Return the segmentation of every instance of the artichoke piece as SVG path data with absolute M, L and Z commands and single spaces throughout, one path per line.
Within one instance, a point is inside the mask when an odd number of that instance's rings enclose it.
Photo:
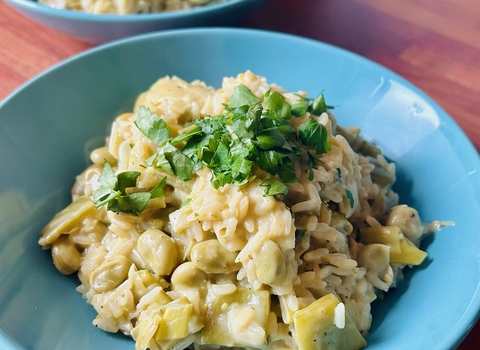
M 160 278 L 151 274 L 150 271 L 145 269 L 141 270 L 137 270 L 136 265 L 132 263 L 128 273 L 128 277 L 133 283 L 131 291 L 137 304 L 141 298 L 155 287 L 159 286 L 166 289 L 169 285 L 164 279 Z
M 158 292 L 147 306 L 142 308 L 136 325 L 131 332 L 132 336 L 136 341 L 136 349 L 142 350 L 151 349 L 169 350 L 174 349 L 181 349 L 185 348 L 193 342 L 194 336 L 203 326 L 201 319 L 191 303 L 186 297 L 182 297 L 176 300 L 172 301 L 164 291 L 160 287 L 156 287 Z M 141 305 L 144 299 L 138 304 Z
M 205 319 L 205 326 L 202 332 L 202 336 L 201 340 L 203 344 L 216 344 L 221 346 L 236 347 L 260 347 L 266 344 L 267 336 L 266 332 L 268 316 L 270 311 L 270 293 L 265 290 L 258 290 L 254 291 L 250 289 L 242 287 L 238 287 L 233 293 L 225 295 L 217 295 L 210 289 L 207 298 L 207 313 Z
M 160 345 L 162 349 L 170 349 L 169 341 L 182 339 L 191 334 L 195 333 L 203 327 L 203 325 L 189 300 L 185 297 L 181 298 L 171 302 L 164 307 L 156 334 L 156 342 Z
M 366 227 L 360 229 L 360 241 L 364 244 L 372 244 L 376 243 L 385 244 L 391 247 L 390 254 L 390 261 L 392 264 L 405 265 L 420 265 L 428 254 L 418 248 L 407 238 L 403 235 L 399 227 L 395 226 L 380 226 L 378 227 Z
M 63 233 L 67 233 L 73 229 L 87 214 L 94 210 L 94 204 L 87 196 L 80 197 L 58 213 L 54 217 L 41 231 L 41 237 L 39 241 L 40 246 L 45 246 L 51 244 Z
M 344 306 L 340 302 L 333 294 L 328 294 L 312 303 L 308 306 L 294 313 L 294 324 L 297 344 L 300 350 L 332 350 L 336 349 L 349 350 L 356 350 L 364 348 L 367 344 L 353 322 L 345 312 Z
M 278 298 L 280 305 L 282 317 L 283 322 L 286 324 L 293 324 L 294 320 L 293 316 L 296 310 L 293 310 L 289 305 L 287 300 L 288 296 L 289 295 L 286 295 L 282 296 L 278 296 Z

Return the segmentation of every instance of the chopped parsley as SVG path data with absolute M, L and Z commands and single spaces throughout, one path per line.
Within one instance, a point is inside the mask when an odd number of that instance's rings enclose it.
M 193 198 L 187 198 L 181 203 L 180 208 L 181 208 L 189 204 L 192 199 Z
M 349 200 L 350 207 L 353 209 L 355 204 L 355 201 L 352 192 L 347 188 L 345 188 L 345 192 L 347 197 Z M 343 181 L 341 169 L 340 168 L 336 168 L 337 172 L 337 179 L 340 184 L 345 187 L 345 185 Z
M 188 132 L 169 139 L 170 130 L 163 120 L 142 105 L 137 113 L 136 126 L 148 137 L 163 149 L 147 160 L 147 164 L 175 175 L 184 181 L 190 180 L 194 172 L 206 166 L 212 170 L 212 186 L 217 188 L 229 183 L 239 185 L 246 184 L 254 166 L 258 166 L 269 174 L 278 178 L 267 179 L 260 185 L 265 187 L 265 195 L 277 195 L 288 193 L 285 183 L 298 182 L 293 165 L 293 157 L 302 157 L 302 149 L 307 150 L 310 167 L 314 167 L 318 160 L 310 151 L 317 155 L 327 152 L 331 149 L 327 129 L 312 117 L 300 127 L 298 136 L 288 121 L 291 117 L 304 115 L 308 111 L 314 114 L 322 114 L 326 109 L 323 94 L 313 100 L 301 99 L 293 107 L 287 102 L 282 94 L 268 90 L 265 94 L 264 103 L 244 85 L 238 85 L 230 99 L 230 104 L 226 106 L 226 113 L 220 116 L 194 119 L 193 123 L 194 127 Z M 175 147 L 184 142 L 183 149 Z
M 349 189 L 345 189 L 347 197 L 348 197 L 350 206 L 352 208 L 354 208 L 355 203 L 354 198 L 352 193 Z
M 314 118 L 310 117 L 308 122 L 302 124 L 299 129 L 299 138 L 301 143 L 312 148 L 314 148 L 317 155 L 320 154 L 325 153 L 331 150 L 331 147 L 326 128 L 323 124 L 317 122 Z
M 264 196 L 285 195 L 288 193 L 288 187 L 282 182 L 275 178 L 268 178 L 258 185 L 266 187 Z
M 215 189 L 230 183 L 240 186 L 247 183 L 255 168 L 260 168 L 271 176 L 259 185 L 265 187 L 265 196 L 287 194 L 288 188 L 285 184 L 300 181 L 296 175 L 293 160 L 306 154 L 311 169 L 319 162 L 316 156 L 328 152 L 331 148 L 328 133 L 324 125 L 320 123 L 313 116 L 300 126 L 298 134 L 288 121 L 292 117 L 300 117 L 309 112 L 314 115 L 319 115 L 327 110 L 323 94 L 313 100 L 301 98 L 292 107 L 281 93 L 266 91 L 263 101 L 252 93 L 246 86 L 241 84 L 236 87 L 229 104 L 225 106 L 225 113 L 218 116 L 193 119 L 189 131 L 172 138 L 167 124 L 154 113 L 142 105 L 137 112 L 135 125 L 149 138 L 160 147 L 159 151 L 146 161 L 147 165 L 177 176 L 184 181 L 191 180 L 194 173 L 204 167 L 208 167 L 212 172 L 211 184 Z M 310 179 L 314 174 L 310 169 Z
M 111 165 L 105 160 L 103 171 L 98 180 L 100 187 L 94 192 L 93 197 L 94 202 L 97 209 L 107 205 L 107 209 L 116 213 L 122 212 L 136 215 L 144 210 L 150 199 L 153 199 L 164 195 L 163 189 L 166 184 L 166 177 L 163 178 L 154 188 L 147 192 L 134 192 L 129 194 L 125 193 L 128 188 L 135 188 L 141 172 L 133 171 L 123 172 L 115 175 Z
M 161 147 L 169 138 L 169 130 L 165 121 L 152 112 L 145 106 L 140 106 L 137 112 L 137 117 L 135 121 L 135 125 L 150 139 L 155 143 Z

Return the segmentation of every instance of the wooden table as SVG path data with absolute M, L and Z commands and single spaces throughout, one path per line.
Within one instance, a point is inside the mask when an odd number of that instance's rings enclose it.
M 477 149 L 480 150 L 480 0 L 271 0 L 258 12 L 242 22 L 241 26 L 265 29 L 301 35 L 336 45 L 363 55 L 389 68 L 415 84 L 440 104 L 462 127 Z M 0 101 L 23 83 L 43 70 L 64 59 L 91 47 L 91 45 L 47 29 L 21 16 L 4 3 L 0 1 Z M 478 323 L 458 348 L 462 350 L 480 350 L 480 323 Z

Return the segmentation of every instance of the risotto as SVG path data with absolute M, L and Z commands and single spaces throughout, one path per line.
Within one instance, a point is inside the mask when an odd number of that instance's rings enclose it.
M 167 11 L 186 10 L 196 7 L 205 5 L 216 2 L 223 1 L 221 0 L 126 0 L 122 1 L 112 0 L 38 0 L 38 2 L 44 5 L 55 8 L 60 9 L 74 10 L 94 14 L 119 14 L 123 15 L 128 14 L 147 13 Z
M 132 337 L 138 350 L 237 348 L 266 349 L 359 349 L 364 347 L 371 322 L 371 303 L 401 281 L 403 267 L 421 264 L 427 254 L 418 248 L 423 236 L 439 228 L 441 223 L 423 224 L 415 209 L 399 203 L 397 194 L 391 190 L 395 179 L 395 165 L 384 157 L 379 149 L 363 139 L 357 127 L 340 127 L 323 95 L 310 99 L 304 91 L 289 92 L 248 71 L 235 77 L 226 77 L 218 91 L 199 81 L 187 82 L 177 77 L 163 77 L 137 98 L 133 112 L 117 116 L 105 145 L 91 152 L 92 165 L 78 176 L 72 191 L 73 201 L 43 228 L 39 244 L 45 249 L 50 249 L 56 268 L 65 275 L 77 273 L 81 283 L 78 290 L 98 314 L 92 324 L 108 332 L 121 332 Z

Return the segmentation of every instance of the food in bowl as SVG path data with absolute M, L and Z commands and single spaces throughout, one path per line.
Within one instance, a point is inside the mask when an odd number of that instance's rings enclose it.
M 138 350 L 226 347 L 270 349 L 359 349 L 366 346 L 365 338 L 371 325 L 371 303 L 401 281 L 403 267 L 421 264 L 427 253 L 419 248 L 422 238 L 441 227 L 444 223 L 423 224 L 415 208 L 399 204 L 399 197 L 392 189 L 395 179 L 395 165 L 383 156 L 380 149 L 365 140 L 357 127 L 340 127 L 322 93 L 312 100 L 304 91 L 290 92 L 248 71 L 235 77 L 224 77 L 221 89 L 216 90 L 199 81 L 187 82 L 177 77 L 163 77 L 137 98 L 133 111 L 116 117 L 105 146 L 91 152 L 92 165 L 78 176 L 72 190 L 73 202 L 53 218 L 42 230 L 39 245 L 51 251 L 55 267 L 65 275 L 77 273 L 81 283 L 78 290 L 98 313 L 92 324 L 109 332 L 122 332 L 133 337 Z
M 103 0 L 37 0 L 42 4 L 53 8 L 80 11 L 95 14 L 126 14 L 147 13 L 167 11 L 187 10 L 196 7 L 218 2 L 223 0 L 131 0 L 125 1 Z

